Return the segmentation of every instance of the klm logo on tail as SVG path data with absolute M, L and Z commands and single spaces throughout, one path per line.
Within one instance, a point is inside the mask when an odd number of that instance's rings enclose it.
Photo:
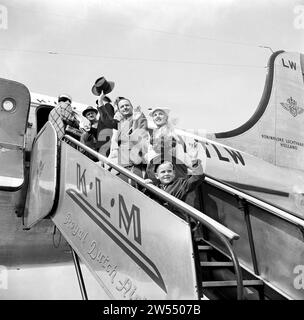
M 291 98 L 287 99 L 287 103 L 281 103 L 281 104 L 285 110 L 286 110 L 294 117 L 295 117 L 303 113 L 304 109 L 304 108 L 301 107 L 297 105 L 297 101 L 290 97 Z

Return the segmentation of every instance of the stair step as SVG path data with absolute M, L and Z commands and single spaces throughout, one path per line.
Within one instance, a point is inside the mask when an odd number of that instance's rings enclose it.
M 202 282 L 202 284 L 203 288 L 222 287 L 235 287 L 237 286 L 237 282 L 236 280 L 233 280 L 229 281 L 210 281 Z M 252 286 L 253 287 L 258 286 L 262 286 L 263 285 L 263 281 L 261 280 L 243 280 L 243 285 L 244 287 L 248 287 Z
M 198 250 L 201 251 L 206 251 L 213 250 L 213 247 L 208 245 L 198 245 Z
M 203 262 L 201 260 L 200 265 L 202 267 L 218 267 L 216 268 L 225 267 L 233 267 L 233 263 L 231 262 Z

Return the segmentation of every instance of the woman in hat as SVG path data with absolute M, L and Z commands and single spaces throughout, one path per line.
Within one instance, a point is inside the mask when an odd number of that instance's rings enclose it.
M 153 121 L 156 127 L 153 131 L 150 139 L 150 143 L 146 157 L 147 162 L 149 163 L 147 169 L 147 175 L 149 179 L 154 180 L 155 178 L 155 166 L 165 161 L 169 161 L 173 163 L 176 174 L 179 177 L 184 177 L 192 166 L 192 162 L 189 156 L 187 155 L 184 141 L 175 132 L 173 124 L 169 119 L 170 108 L 166 108 L 158 107 L 150 110 L 149 114 Z

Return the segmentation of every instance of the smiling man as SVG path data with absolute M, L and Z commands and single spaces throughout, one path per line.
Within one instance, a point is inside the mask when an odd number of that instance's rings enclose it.
M 85 144 L 87 146 L 91 148 L 95 151 L 98 151 L 97 142 L 97 130 L 98 122 L 97 118 L 98 110 L 91 106 L 89 106 L 83 111 L 82 115 L 88 119 L 89 123 L 85 128 L 86 131 L 82 134 L 80 141 L 81 142 Z M 91 156 L 88 152 L 84 152 L 88 157 L 95 160 L 95 157 Z
M 118 125 L 118 129 L 114 131 L 111 144 L 111 150 L 109 158 L 113 160 L 120 165 L 133 172 L 143 178 L 146 168 L 144 157 L 148 145 L 149 137 L 147 125 L 147 119 L 138 106 L 135 111 L 129 99 L 122 97 L 118 97 L 115 102 L 121 117 L 121 119 Z
M 83 116 L 87 118 L 89 121 L 91 125 L 91 127 L 93 127 L 97 128 L 97 123 L 98 123 L 97 119 L 97 115 L 98 111 L 94 107 L 90 106 L 83 111 Z

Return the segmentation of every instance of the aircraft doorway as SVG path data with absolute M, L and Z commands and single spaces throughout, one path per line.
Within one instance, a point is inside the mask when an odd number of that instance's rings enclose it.
M 40 105 L 36 110 L 37 128 L 37 133 L 38 133 L 48 120 L 48 117 L 50 112 L 53 108 L 52 106 L 46 105 Z

